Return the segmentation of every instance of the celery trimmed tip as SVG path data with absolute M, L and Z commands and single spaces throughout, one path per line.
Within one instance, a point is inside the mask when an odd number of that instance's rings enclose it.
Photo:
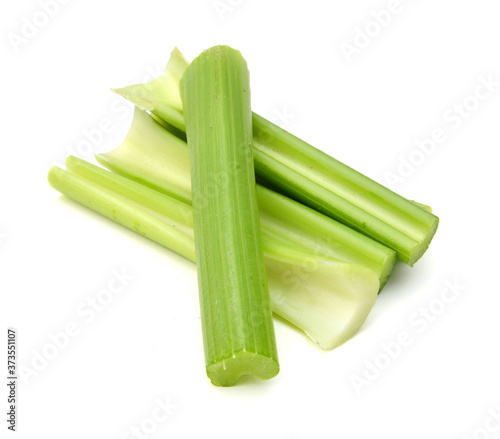
M 191 175 L 194 225 L 202 326 L 207 374 L 214 385 L 233 386 L 242 374 L 251 374 L 262 379 L 270 379 L 279 372 L 279 367 L 260 230 L 251 145 L 251 118 L 249 72 L 245 61 L 239 52 L 226 46 L 215 46 L 200 54 L 186 70 L 181 80 L 181 91 L 191 163 Z

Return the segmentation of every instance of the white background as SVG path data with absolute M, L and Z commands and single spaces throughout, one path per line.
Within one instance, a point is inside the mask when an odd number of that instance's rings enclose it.
M 481 102 L 474 96 L 481 78 L 500 81 L 499 1 L 403 0 L 385 28 L 371 24 L 373 14 L 388 7 L 389 1 L 314 1 L 214 0 L 192 1 L 69 0 L 33 35 L 16 47 L 13 34 L 23 37 L 23 22 L 43 19 L 37 0 L 2 2 L 0 17 L 1 42 L 0 277 L 2 332 L 10 325 L 18 329 L 20 365 L 39 368 L 19 383 L 18 438 L 133 438 L 132 427 L 142 425 L 156 432 L 141 437 L 342 438 L 424 438 L 500 437 L 490 416 L 500 408 L 498 245 L 500 87 L 496 85 Z M 442 223 L 428 253 L 412 268 L 399 264 L 363 328 L 355 337 L 337 350 L 323 352 L 296 330 L 276 320 L 281 373 L 269 382 L 246 380 L 234 388 L 215 388 L 205 376 L 195 269 L 192 263 L 63 198 L 46 184 L 47 170 L 85 142 L 86 133 L 110 126 L 81 157 L 92 161 L 91 154 L 109 150 L 121 143 L 131 122 L 131 109 L 109 90 L 148 79 L 161 72 L 174 45 L 190 59 L 214 44 L 227 44 L 240 49 L 250 65 L 253 109 L 362 172 L 387 185 L 388 172 L 401 177 L 393 187 L 404 196 L 431 205 Z M 134 279 L 88 322 L 78 313 L 123 267 Z M 419 155 L 415 141 L 430 137 L 434 129 L 442 129 L 446 137 L 428 156 Z M 384 361 L 384 345 L 395 341 L 402 332 L 412 340 L 388 365 Z M 80 332 L 55 354 L 47 346 L 70 323 Z M 458 282 L 464 289 L 454 303 L 443 304 L 439 297 L 448 282 Z M 358 390 L 351 380 L 368 374 L 374 361 L 385 366 Z M 147 421 L 158 408 L 157 398 L 169 401 L 168 413 L 155 425 Z M 341 48 L 342 43 L 355 44 L 364 46 L 348 60 Z M 465 100 L 470 111 L 458 119 L 447 119 Z M 423 324 L 421 307 L 440 311 Z M 411 157 L 421 164 L 405 171 L 397 168 Z M 372 36 L 367 44 L 358 34 L 368 26 Z M 45 349 L 53 358 L 43 363 L 37 357 Z

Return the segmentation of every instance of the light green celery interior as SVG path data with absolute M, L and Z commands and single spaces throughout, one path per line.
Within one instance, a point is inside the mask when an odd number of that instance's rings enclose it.
M 191 202 L 191 187 L 189 153 L 186 143 L 162 127 L 145 112 L 140 110 L 136 107 L 134 113 L 133 122 L 124 142 L 117 148 L 110 152 L 96 155 L 96 159 L 104 166 L 118 173 L 162 191 L 184 202 Z M 168 148 L 160 146 L 166 144 Z M 133 172 L 130 168 L 133 163 Z
M 279 309 L 278 314 L 307 333 L 322 349 L 331 349 L 340 345 L 350 338 L 361 327 L 376 301 L 379 282 L 374 272 L 362 266 L 343 262 L 336 259 L 298 250 L 297 247 L 267 239 L 265 243 L 267 272 L 273 309 Z M 278 288 L 286 286 L 286 292 Z
M 264 233 L 263 245 L 272 311 L 302 330 L 316 343 L 324 349 L 332 349 L 354 335 L 365 320 L 376 299 L 378 287 L 377 276 L 370 270 L 323 255 L 312 253 L 301 246 L 278 242 Z M 75 201 L 181 255 L 194 262 L 195 258 L 194 236 L 191 206 L 136 182 L 115 174 L 71 156 L 67 158 L 67 171 L 54 166 L 50 169 L 48 178 L 51 186 Z

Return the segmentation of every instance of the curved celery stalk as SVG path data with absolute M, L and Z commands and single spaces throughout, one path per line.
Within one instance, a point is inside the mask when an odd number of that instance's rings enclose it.
M 310 208 L 257 184 L 256 189 L 259 208 L 262 232 L 276 240 L 299 244 L 314 253 L 318 252 L 343 261 L 364 266 L 374 271 L 379 277 L 381 288 L 385 285 L 393 269 L 396 259 L 395 252 L 360 233 Z M 191 193 L 188 146 L 155 122 L 144 112 L 136 108 L 130 131 L 123 143 L 113 151 L 95 156 L 98 161 L 104 166 L 122 175 L 126 176 L 171 196 L 191 204 Z M 147 162 L 141 158 L 147 156 Z M 153 159 L 161 156 L 161 160 Z
M 273 378 L 279 371 L 278 359 L 261 237 L 251 145 L 252 136 L 249 74 L 246 62 L 239 52 L 227 46 L 215 46 L 205 51 L 192 62 L 181 79 L 181 90 L 191 161 L 191 175 L 195 240 L 202 327 L 207 375 L 215 385 L 233 386 L 243 374 L 251 374 L 263 379 Z
M 253 147 L 256 173 L 262 179 L 276 186 L 283 193 L 331 217 L 395 250 L 400 260 L 412 266 L 426 251 L 437 229 L 439 220 L 435 215 L 331 157 L 258 115 L 253 112 Z M 165 73 L 151 82 L 130 86 L 124 94 L 121 89 L 116 91 L 167 122 L 173 123 L 162 99 L 174 85 L 166 79 L 171 69 L 180 72 L 186 69 L 189 64 L 185 59 L 178 56 L 178 48 L 170 59 Z M 132 89 L 150 104 L 145 106 L 133 96 Z M 182 130 L 182 122 L 177 127 Z
M 263 233 L 263 246 L 272 308 L 274 312 L 303 331 L 325 350 L 334 348 L 353 336 L 365 320 L 376 300 L 378 287 L 377 277 L 372 271 L 360 266 L 339 261 L 317 252 L 312 253 L 298 245 L 278 242 Z M 49 171 L 48 180 L 52 187 L 75 201 L 181 255 L 195 262 L 195 249 L 192 212 L 191 206 L 129 179 L 105 170 L 70 155 L 66 160 L 67 171 L 54 166 Z

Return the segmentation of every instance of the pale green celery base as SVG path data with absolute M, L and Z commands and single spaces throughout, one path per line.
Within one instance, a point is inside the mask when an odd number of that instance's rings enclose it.
M 333 349 L 352 337 L 365 321 L 377 298 L 380 283 L 374 272 L 362 266 L 350 264 L 327 257 L 301 251 L 282 243 L 265 241 L 266 265 L 273 309 L 279 309 L 278 314 L 299 328 L 303 328 L 308 336 L 324 349 Z M 284 284 L 288 285 L 286 295 L 281 289 Z
M 229 387 L 235 385 L 243 375 L 252 375 L 263 380 L 267 380 L 276 376 L 279 372 L 279 366 L 278 362 L 271 358 L 258 354 L 246 351 L 235 353 L 233 357 L 206 366 L 207 375 L 213 384 L 217 386 Z
M 325 255 L 312 254 L 298 245 L 278 242 L 263 234 L 264 255 L 273 312 L 302 330 L 316 343 L 324 349 L 332 349 L 353 335 L 365 320 L 373 305 L 378 287 L 377 275 L 365 268 L 341 262 Z M 67 171 L 54 166 L 50 169 L 48 177 L 50 185 L 71 199 L 195 262 L 195 249 L 191 206 L 149 188 L 71 156 L 67 160 Z

